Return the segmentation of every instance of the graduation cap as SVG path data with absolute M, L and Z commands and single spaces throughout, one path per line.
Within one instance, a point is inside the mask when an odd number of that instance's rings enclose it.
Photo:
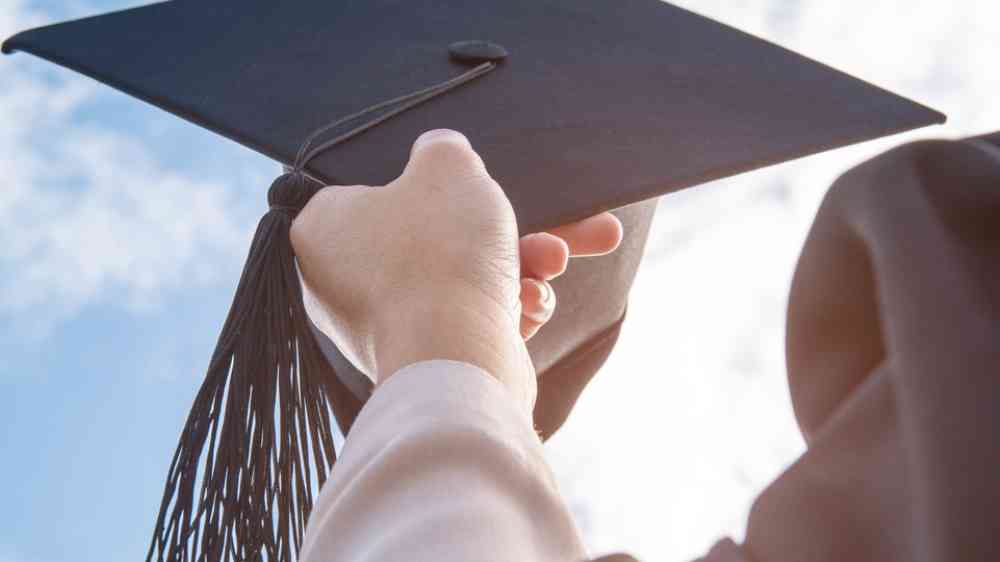
M 5 41 L 3 52 L 25 51 L 82 73 L 258 151 L 290 167 L 267 192 L 271 208 L 261 219 L 230 311 L 172 461 L 148 560 L 292 560 L 299 547 L 314 493 L 335 461 L 329 410 L 346 432 L 370 390 L 370 381 L 345 360 L 307 317 L 288 233 L 293 216 L 323 184 L 385 184 L 402 172 L 413 140 L 427 129 L 453 128 L 466 134 L 510 199 L 523 235 L 614 209 L 625 220 L 627 246 L 614 255 L 577 265 L 556 284 L 561 309 L 529 347 L 541 379 L 535 420 L 545 437 L 560 427 L 581 390 L 613 348 L 652 215 L 654 197 L 708 181 L 844 145 L 945 121 L 942 114 L 767 42 L 658 0 L 488 0 L 379 0 L 285 3 L 260 0 L 171 1 L 24 31 Z

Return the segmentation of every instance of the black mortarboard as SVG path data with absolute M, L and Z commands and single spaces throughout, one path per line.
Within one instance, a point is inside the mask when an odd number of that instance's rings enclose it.
M 466 134 L 512 202 L 523 234 L 544 229 L 707 181 L 824 150 L 943 121 L 943 115 L 779 47 L 657 0 L 495 0 L 475 2 L 440 0 L 305 2 L 176 0 L 26 31 L 4 42 L 3 51 L 23 50 L 73 69 L 295 167 L 268 191 L 272 208 L 261 221 L 234 303 L 173 461 L 149 558 L 185 559 L 197 551 L 210 559 L 290 559 L 297 549 L 311 502 L 310 465 L 321 483 L 334 457 L 326 411 L 328 398 L 343 428 L 349 426 L 366 390 L 345 388 L 351 368 L 320 338 L 331 361 L 324 360 L 303 308 L 286 231 L 293 215 L 323 183 L 383 185 L 403 170 L 413 140 L 426 129 L 453 128 Z M 621 211 L 632 242 L 625 252 L 575 268 L 559 282 L 560 312 L 530 347 L 542 378 L 536 420 L 546 436 L 561 424 L 579 392 L 613 346 L 652 213 L 652 202 Z M 345 135 L 343 141 L 296 162 L 296 155 L 312 132 L 337 119 L 412 93 L 325 133 L 312 146 Z M 195 489 L 200 461 L 206 474 L 201 489 Z M 223 424 L 222 411 L 243 415 Z M 266 316 L 277 307 L 291 314 Z M 413 109 L 378 120 L 405 106 Z

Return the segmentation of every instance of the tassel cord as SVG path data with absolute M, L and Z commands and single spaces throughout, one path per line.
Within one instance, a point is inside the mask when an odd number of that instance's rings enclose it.
M 489 61 L 451 79 L 368 107 L 317 129 L 300 146 L 291 172 L 276 179 L 267 193 L 270 208 L 258 224 L 226 319 L 168 468 L 162 499 L 146 558 L 146 562 L 292 562 L 300 550 L 315 493 L 323 486 L 336 460 L 331 417 L 332 404 L 347 401 L 351 393 L 338 378 L 311 331 L 290 239 L 291 221 L 322 185 L 306 176 L 303 169 L 320 153 L 412 108 L 492 71 L 497 65 Z M 327 141 L 312 146 L 319 138 L 340 126 L 379 112 L 383 113 Z

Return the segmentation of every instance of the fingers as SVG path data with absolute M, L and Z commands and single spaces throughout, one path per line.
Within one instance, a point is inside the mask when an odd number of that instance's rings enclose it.
M 520 334 L 526 340 L 530 339 L 553 315 L 556 304 L 556 298 L 554 290 L 547 282 L 531 278 L 522 278 L 520 284 L 520 298 L 522 310 L 520 321 Z
M 521 277 L 530 277 L 542 280 L 551 280 L 565 272 L 569 258 L 569 247 L 563 239 L 548 233 L 538 233 L 525 236 L 520 239 Z
M 424 133 L 416 139 L 411 149 L 409 161 L 401 176 L 422 179 L 438 185 L 459 182 L 465 179 L 489 177 L 484 162 L 464 135 L 456 131 L 447 129 L 436 129 Z M 617 248 L 623 237 L 623 228 L 619 219 L 610 213 L 605 212 L 571 224 L 552 229 L 549 233 L 564 240 L 571 256 L 594 256 L 607 254 Z
M 564 240 L 568 246 L 570 255 L 575 257 L 604 255 L 611 252 L 617 248 L 623 238 L 623 228 L 619 219 L 608 211 L 579 221 L 553 229 L 548 232 Z
M 617 248 L 623 238 L 622 226 L 618 218 L 610 213 L 603 213 L 547 232 L 532 234 L 522 237 L 520 243 L 521 267 L 521 276 L 546 280 L 551 280 L 565 272 L 570 256 L 593 256 L 606 254 Z
M 457 131 L 446 129 L 435 129 L 424 133 L 417 138 L 411 149 L 409 161 L 402 175 L 425 180 L 437 183 L 445 179 L 453 181 L 467 177 L 478 177 L 487 175 L 485 165 L 466 137 Z
M 611 252 L 621 243 L 623 229 L 620 221 L 611 213 L 604 213 L 543 233 L 539 233 L 523 237 L 518 244 L 521 261 L 521 335 L 526 339 L 530 338 L 552 317 L 556 302 L 554 291 L 546 281 L 561 275 L 566 269 L 570 256 L 595 256 Z M 439 129 L 426 132 L 418 138 L 411 149 L 409 161 L 401 177 L 403 186 L 411 183 L 437 189 L 453 186 L 465 188 L 468 180 L 488 180 L 483 184 L 495 187 L 495 191 L 503 193 L 490 178 L 483 161 L 463 134 L 451 130 Z

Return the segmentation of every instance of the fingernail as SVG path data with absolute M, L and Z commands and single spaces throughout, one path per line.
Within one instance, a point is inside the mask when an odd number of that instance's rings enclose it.
M 468 142 L 464 135 L 456 131 L 449 129 L 435 129 L 422 133 L 416 140 L 413 145 L 413 150 L 431 141 L 445 137 L 453 136 L 456 140 L 461 139 L 465 142 Z
M 532 279 L 533 284 L 538 288 L 540 293 L 542 302 L 547 304 L 551 298 L 551 292 L 547 283 Z

